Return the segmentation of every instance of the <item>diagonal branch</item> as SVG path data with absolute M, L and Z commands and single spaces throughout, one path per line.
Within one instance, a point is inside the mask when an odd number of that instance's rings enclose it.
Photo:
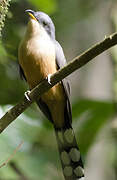
M 39 99 L 41 95 L 47 91 L 57 83 L 69 75 L 76 70 L 80 68 L 90 61 L 98 55 L 100 54 L 111 47 L 117 44 L 117 33 L 114 33 L 99 43 L 98 43 L 83 53 L 79 56 L 76 57 L 69 63 L 64 67 L 57 72 L 51 76 L 51 85 L 45 80 L 43 81 L 33 89 L 31 91 L 29 94 L 31 101 L 28 101 L 24 96 L 23 100 L 16 105 L 7 112 L 0 120 L 0 133 L 13 121 L 32 104 L 35 100 Z

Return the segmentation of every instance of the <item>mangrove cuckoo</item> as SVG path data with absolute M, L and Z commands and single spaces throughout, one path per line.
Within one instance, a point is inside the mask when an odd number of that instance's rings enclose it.
M 18 54 L 19 61 L 20 67 L 20 71 L 22 75 L 28 83 L 30 89 L 34 88 L 37 85 L 46 78 L 50 79 L 51 84 L 51 74 L 55 73 L 55 72 L 66 64 L 66 60 L 62 48 L 55 38 L 55 27 L 51 19 L 48 15 L 44 13 L 39 11 L 35 12 L 31 10 L 26 10 L 30 17 L 28 23 L 26 32 L 20 44 Z M 70 97 L 70 87 L 67 79 L 65 79 L 58 83 L 48 91 L 42 95 L 40 99 L 37 102 L 38 106 L 45 115 L 53 124 L 55 131 L 61 161 L 64 177 L 67 180 L 83 180 L 84 174 L 83 164 L 81 158 L 80 152 L 78 147 L 74 133 L 71 122 L 72 122 L 72 118 L 70 102 L 69 95 Z

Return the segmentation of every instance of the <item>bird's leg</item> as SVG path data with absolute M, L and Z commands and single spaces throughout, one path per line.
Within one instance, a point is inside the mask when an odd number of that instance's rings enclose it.
M 29 90 L 24 93 L 24 94 L 27 100 L 30 101 L 31 101 L 30 97 L 29 96 L 30 90 Z M 51 82 L 51 78 L 52 74 L 48 74 L 48 76 L 46 78 L 49 84 L 52 85 Z

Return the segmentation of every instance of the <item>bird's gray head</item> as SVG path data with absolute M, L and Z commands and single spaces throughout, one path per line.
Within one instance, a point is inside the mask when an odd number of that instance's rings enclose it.
M 40 23 L 52 39 L 55 39 L 55 28 L 54 24 L 51 19 L 46 13 L 39 11 L 36 12 L 32 10 L 26 10 L 26 11 L 30 16 L 32 18 L 38 21 L 39 25 Z

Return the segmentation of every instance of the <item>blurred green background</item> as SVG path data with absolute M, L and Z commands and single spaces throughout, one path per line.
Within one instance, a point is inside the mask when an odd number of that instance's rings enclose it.
M 5 25 L 2 31 L 2 41 L 0 44 L 0 117 L 11 107 L 21 100 L 25 92 L 28 88 L 27 84 L 20 79 L 18 71 L 18 61 L 17 56 L 18 46 L 23 34 L 24 34 L 28 18 L 25 12 L 26 9 L 30 9 L 43 11 L 49 14 L 55 23 L 56 31 L 56 37 L 62 46 L 66 55 L 67 61 L 78 55 L 91 46 L 117 30 L 117 4 L 116 0 L 106 1 L 108 0 L 69 0 L 65 1 L 61 0 L 11 0 L 10 7 L 5 21 Z M 71 75 L 69 77 L 71 83 L 72 91 L 71 95 L 73 118 L 73 125 L 86 169 L 86 180 L 117 180 L 117 142 L 116 144 L 117 136 L 116 104 L 117 98 L 117 48 L 114 47 L 100 55 L 93 61 Z M 52 126 L 39 110 L 35 104 L 34 104 L 29 108 L 2 133 L 0 137 L 0 165 L 8 159 L 20 143 L 23 141 L 23 145 L 19 149 L 8 164 L 0 169 L 0 180 L 63 180 L 60 164 L 56 141 Z

